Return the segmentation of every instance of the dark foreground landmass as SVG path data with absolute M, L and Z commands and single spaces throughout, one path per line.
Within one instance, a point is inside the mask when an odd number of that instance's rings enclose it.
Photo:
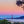
M 0 24 L 24 24 L 24 22 L 16 22 L 12 23 L 4 19 L 5 20 L 0 20 Z

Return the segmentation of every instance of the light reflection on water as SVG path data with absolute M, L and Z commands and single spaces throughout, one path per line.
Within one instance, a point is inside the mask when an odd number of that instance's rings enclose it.
M 15 22 L 24 22 L 24 19 L 7 19 L 7 20 Z

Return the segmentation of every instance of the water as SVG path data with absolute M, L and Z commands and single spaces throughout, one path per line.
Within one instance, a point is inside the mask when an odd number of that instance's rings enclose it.
M 24 19 L 6 19 L 13 22 L 24 22 Z

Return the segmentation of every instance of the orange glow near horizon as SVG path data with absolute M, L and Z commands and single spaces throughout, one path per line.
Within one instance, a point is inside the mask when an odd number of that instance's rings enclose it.
M 24 12 L 22 8 L 17 6 L 15 1 L 11 1 L 13 2 L 0 2 L 0 14 L 24 14 Z

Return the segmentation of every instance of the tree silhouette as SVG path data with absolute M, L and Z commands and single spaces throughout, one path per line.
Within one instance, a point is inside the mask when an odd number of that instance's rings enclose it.
M 11 22 L 8 22 L 8 21 L 4 19 L 5 20 L 0 20 L 0 24 L 11 24 Z

